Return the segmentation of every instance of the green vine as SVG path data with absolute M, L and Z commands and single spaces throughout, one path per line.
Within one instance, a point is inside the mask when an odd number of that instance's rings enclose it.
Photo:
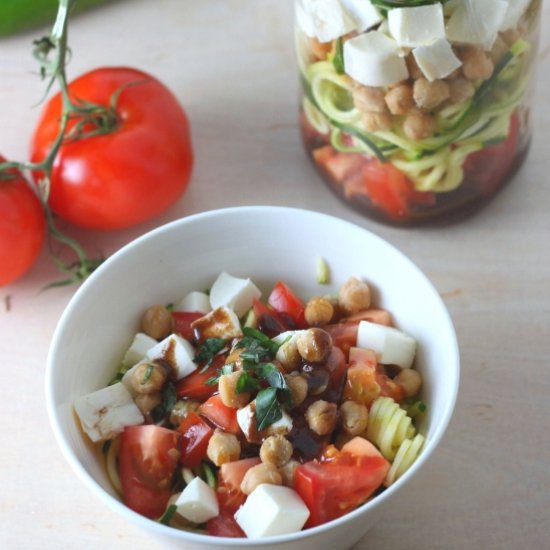
M 85 279 L 103 262 L 104 258 L 89 258 L 82 246 L 74 239 L 66 235 L 58 228 L 48 203 L 53 165 L 60 148 L 66 142 L 112 132 L 117 128 L 116 104 L 121 90 L 113 95 L 109 107 L 71 98 L 67 81 L 65 68 L 70 51 L 68 44 L 68 32 L 69 14 L 77 0 L 59 0 L 57 17 L 49 36 L 34 41 L 33 55 L 40 65 L 40 73 L 43 80 L 49 80 L 44 94 L 44 98 L 56 83 L 59 88 L 62 104 L 59 131 L 46 157 L 41 162 L 28 162 L 12 161 L 0 163 L 0 179 L 7 179 L 13 176 L 13 170 L 42 174 L 38 184 L 38 194 L 44 209 L 48 233 L 50 251 L 60 271 L 68 275 L 66 279 L 50 284 L 46 288 L 76 283 Z M 69 249 L 75 257 L 74 261 L 67 263 L 60 258 L 60 254 L 63 249 Z M 61 248 L 57 251 L 53 250 L 56 242 Z M 77 120 L 69 130 L 69 122 Z

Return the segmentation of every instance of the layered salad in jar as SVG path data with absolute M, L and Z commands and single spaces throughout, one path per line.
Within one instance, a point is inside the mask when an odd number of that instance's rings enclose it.
M 296 44 L 302 87 L 300 123 L 304 144 L 315 165 L 333 190 L 343 199 L 372 217 L 392 223 L 411 224 L 434 220 L 445 221 L 472 210 L 484 203 L 508 180 L 525 157 L 529 141 L 529 94 L 541 1 L 533 0 L 296 0 Z

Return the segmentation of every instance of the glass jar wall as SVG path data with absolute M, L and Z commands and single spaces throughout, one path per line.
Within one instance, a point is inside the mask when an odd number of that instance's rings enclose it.
M 302 88 L 300 122 L 303 143 L 314 164 L 331 189 L 342 199 L 367 215 L 384 222 L 401 225 L 451 221 L 484 205 L 511 177 L 525 159 L 530 140 L 530 95 L 542 0 L 296 0 L 296 45 Z

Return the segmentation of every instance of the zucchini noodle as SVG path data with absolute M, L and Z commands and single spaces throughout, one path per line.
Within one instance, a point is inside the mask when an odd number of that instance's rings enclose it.
M 366 438 L 378 447 L 383 455 L 387 460 L 392 461 L 395 457 L 398 449 L 404 440 L 412 438 L 416 432 L 412 420 L 402 408 L 391 397 L 379 397 L 373 403 L 369 412 L 369 421 L 366 434 Z
M 109 446 L 105 459 L 106 472 L 112 485 L 120 496 L 123 494 L 122 487 L 118 471 L 118 456 L 120 444 L 120 437 L 115 437 Z
M 419 454 L 425 440 L 425 439 L 421 434 L 417 434 L 413 439 L 407 439 L 402 442 L 397 452 L 393 462 L 387 474 L 384 484 L 387 488 L 391 485 L 405 473 L 415 461 Z
M 314 104 L 304 95 L 302 102 L 302 107 L 304 114 L 311 125 L 319 134 L 323 135 L 327 135 L 331 130 L 329 122 L 320 110 L 316 108 Z

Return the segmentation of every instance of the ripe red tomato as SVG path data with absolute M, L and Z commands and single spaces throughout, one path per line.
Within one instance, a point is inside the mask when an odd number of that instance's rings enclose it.
M 0 179 L 0 287 L 9 284 L 25 273 L 32 266 L 41 250 L 45 234 L 45 220 L 43 208 L 38 198 L 22 176 L 16 172 L 11 173 L 15 175 L 15 179 Z M 0 156 L 0 163 L 4 162 L 4 158 Z
M 203 372 L 201 370 L 197 370 L 181 379 L 176 386 L 176 392 L 178 399 L 186 398 L 197 399 L 202 401 L 207 399 L 215 393 L 218 389 L 217 384 L 205 384 L 210 378 L 219 376 L 218 370 L 221 366 L 219 362 L 215 362 Z
M 119 457 L 119 471 L 125 504 L 133 510 L 142 515 L 152 518 L 157 518 L 164 512 L 171 494 L 171 481 L 180 458 L 180 453 L 178 449 L 180 436 L 176 432 L 154 425 L 143 425 L 126 427 L 121 435 Z
M 213 395 L 199 407 L 199 414 L 209 420 L 215 425 L 227 432 L 235 434 L 239 433 L 240 429 L 237 420 L 236 409 L 226 406 L 222 401 L 220 395 Z
M 185 466 L 192 467 L 198 466 L 205 457 L 209 441 L 213 433 L 213 429 L 196 413 L 190 411 L 177 429 L 182 434 L 181 439 L 181 464 Z
M 268 298 L 268 304 L 276 311 L 281 314 L 287 314 L 293 321 L 297 328 L 302 328 L 306 326 L 304 313 L 305 311 L 305 306 L 301 299 L 297 297 L 287 285 L 283 281 L 278 281 L 274 287 Z
M 390 467 L 389 463 L 368 441 L 364 440 L 360 444 L 343 447 L 342 452 L 332 449 L 333 455 L 330 459 L 322 461 L 314 460 L 305 463 L 298 466 L 294 475 L 294 487 L 310 511 L 310 516 L 304 527 L 311 527 L 319 525 L 344 515 L 366 501 L 383 482 Z
M 196 320 L 204 316 L 204 314 L 199 312 L 191 312 L 173 311 L 172 316 L 174 328 L 174 332 L 180 335 L 184 338 L 190 341 L 194 341 L 195 339 L 193 328 L 191 327 L 191 323 Z
M 108 106 L 114 93 L 119 92 L 116 108 L 117 126 L 113 132 L 92 137 L 64 142 L 55 158 L 51 178 L 51 191 L 49 201 L 51 209 L 63 219 L 79 226 L 95 229 L 111 229 L 127 227 L 144 221 L 162 212 L 176 201 L 187 188 L 192 168 L 192 151 L 187 117 L 174 95 L 160 82 L 148 74 L 129 68 L 98 68 L 81 76 L 69 85 L 70 97 Z M 31 141 L 31 158 L 34 163 L 44 159 L 59 130 L 59 121 L 61 110 L 61 98 L 58 93 L 45 105 Z M 78 122 L 76 118 L 69 123 L 69 131 Z

